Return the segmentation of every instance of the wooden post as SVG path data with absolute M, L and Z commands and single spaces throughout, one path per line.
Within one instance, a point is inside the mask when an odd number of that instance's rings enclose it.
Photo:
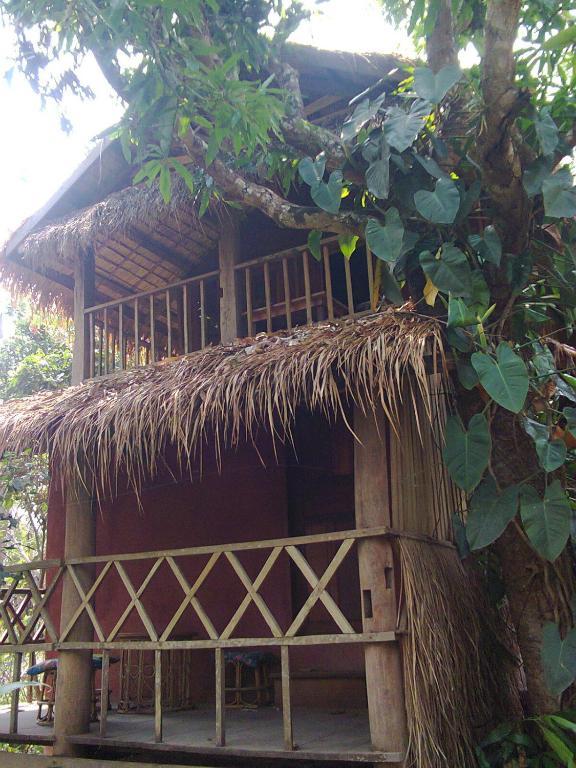
M 225 344 L 233 343 L 239 334 L 238 325 L 238 308 L 236 288 L 236 276 L 234 266 L 238 261 L 240 248 L 239 237 L 239 229 L 237 220 L 231 216 L 223 222 L 219 245 L 220 293 L 220 320 L 221 342 Z
M 365 644 L 365 665 L 371 738 L 373 747 L 380 751 L 400 753 L 405 752 L 407 740 L 406 716 L 400 646 L 395 643 Z M 356 528 L 367 528 L 392 525 L 392 515 L 389 500 L 389 483 L 386 438 L 388 426 L 383 412 L 363 414 L 357 406 L 354 413 L 354 429 L 360 443 L 356 442 L 354 467 Z M 360 583 L 362 594 L 363 632 L 393 631 L 396 627 L 397 609 L 392 544 L 388 541 L 375 538 L 358 541 Z
M 84 252 L 76 252 L 74 262 L 74 327 L 75 331 L 73 351 L 72 374 L 72 384 L 79 384 L 86 378 L 90 376 L 91 366 L 90 322 L 94 320 L 89 315 L 85 315 L 84 309 L 94 305 L 95 283 L 95 265 L 94 252 L 91 248 Z
M 92 690 L 92 650 L 62 650 L 59 655 L 55 705 L 54 756 L 75 755 L 76 749 L 67 741 L 67 737 L 88 732 L 90 723 Z M 86 478 L 83 483 L 75 474 L 66 489 L 65 515 L 66 523 L 64 550 L 64 559 L 95 555 L 95 516 L 93 506 L 92 479 Z M 81 602 L 81 598 L 69 573 L 64 571 L 60 627 L 61 631 L 67 626 Z M 80 616 L 67 637 L 67 641 L 93 641 L 93 627 L 86 610 Z M 75 566 L 75 572 L 85 592 L 89 590 L 94 578 L 94 565 L 89 565 Z

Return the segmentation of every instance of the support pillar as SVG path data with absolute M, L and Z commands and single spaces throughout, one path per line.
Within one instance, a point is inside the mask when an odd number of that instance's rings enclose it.
M 73 756 L 77 754 L 76 748 L 67 742 L 67 737 L 88 732 L 90 723 L 92 688 L 92 650 L 62 650 L 59 655 L 55 708 L 54 756 Z M 66 523 L 64 554 L 65 559 L 89 556 L 95 554 L 95 518 L 92 488 L 92 480 L 86 480 L 86 485 L 79 480 L 70 481 L 66 491 L 65 511 Z M 61 633 L 82 601 L 68 572 L 64 572 L 60 626 Z M 83 612 L 67 637 L 66 642 L 93 641 L 93 626 L 87 613 Z M 94 565 L 89 565 L 75 566 L 75 572 L 85 592 L 89 590 L 94 578 Z
M 219 245 L 220 293 L 220 320 L 221 342 L 225 344 L 233 343 L 239 334 L 238 311 L 238 305 L 236 287 L 236 278 L 234 266 L 238 262 L 240 249 L 238 220 L 232 214 L 223 222 Z
M 401 652 L 398 642 L 365 644 L 365 664 L 370 728 L 372 745 L 375 750 L 396 753 L 404 753 L 407 745 L 407 730 Z M 354 430 L 361 443 L 356 442 L 354 468 L 356 527 L 362 529 L 392 525 L 392 516 L 390 505 L 388 462 L 386 440 L 388 426 L 383 412 L 364 415 L 358 407 L 354 410 Z M 379 539 L 367 539 L 358 541 L 359 572 L 362 598 L 363 632 L 390 631 L 396 629 L 397 615 L 396 592 L 395 586 L 397 575 L 394 570 L 393 553 L 390 541 Z
M 94 305 L 95 289 L 95 260 L 93 248 L 89 248 L 87 251 L 74 253 L 74 327 L 75 333 L 74 338 L 72 372 L 72 385 L 79 384 L 90 375 L 90 331 L 88 319 L 83 310 Z

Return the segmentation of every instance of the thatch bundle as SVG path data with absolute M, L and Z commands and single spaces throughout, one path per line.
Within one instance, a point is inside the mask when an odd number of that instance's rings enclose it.
M 489 606 L 480 586 L 465 570 L 455 549 L 431 546 L 421 542 L 399 537 L 398 543 L 402 573 L 402 597 L 405 602 L 408 630 L 402 641 L 406 703 L 409 733 L 407 766 L 434 768 L 476 768 L 475 746 L 490 729 L 503 719 L 522 715 L 515 678 L 515 661 L 503 628 Z
M 143 478 L 154 475 L 167 445 L 175 446 L 182 464 L 192 466 L 209 434 L 218 451 L 243 439 L 252 439 L 260 426 L 268 430 L 275 439 L 287 439 L 298 406 L 325 413 L 330 418 L 344 411 L 344 401 L 352 401 L 366 409 L 381 404 L 392 421 L 396 418 L 407 380 L 409 396 L 430 402 L 425 358 L 430 354 L 440 368 L 438 357 L 442 352 L 440 325 L 433 319 L 423 319 L 411 312 L 386 311 L 365 318 L 325 324 L 239 341 L 233 345 L 210 347 L 177 359 L 92 380 L 81 385 L 4 404 L 0 409 L 0 450 L 21 451 L 28 448 L 42 452 L 49 448 L 65 468 L 77 467 L 78 456 L 85 455 L 104 489 L 123 472 L 134 488 L 140 487 Z

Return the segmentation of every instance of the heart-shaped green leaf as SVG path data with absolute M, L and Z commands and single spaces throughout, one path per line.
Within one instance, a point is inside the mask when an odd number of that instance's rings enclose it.
M 366 184 L 369 192 L 379 199 L 387 199 L 389 192 L 389 182 L 390 178 L 389 165 L 389 154 L 388 157 L 378 159 L 371 163 L 365 173 Z
M 442 101 L 447 92 L 461 79 L 462 73 L 459 67 L 455 65 L 447 65 L 434 74 L 431 69 L 424 67 L 419 67 L 414 70 L 414 88 L 419 97 L 432 103 L 437 104 Z
M 576 629 L 571 629 L 562 641 L 557 624 L 550 622 L 543 627 L 541 657 L 545 678 L 548 688 L 552 694 L 558 696 L 571 685 L 576 677 Z
M 567 454 L 567 447 L 563 440 L 555 439 L 550 439 L 547 438 L 543 440 L 535 440 L 535 447 L 541 467 L 547 472 L 553 472 L 564 464 Z
M 571 517 L 571 507 L 565 492 L 558 479 L 546 488 L 543 500 L 541 499 L 535 489 L 529 486 L 522 490 L 521 502 L 520 506 L 523 525 L 527 535 L 537 552 L 543 557 L 552 562 L 558 557 L 564 548 L 570 535 Z
M 379 259 L 393 263 L 398 259 L 402 252 L 404 236 L 404 227 L 397 208 L 390 208 L 385 215 L 385 226 L 382 226 L 376 219 L 370 219 L 366 227 L 365 233 L 368 246 Z
M 502 245 L 501 240 L 496 230 L 492 224 L 485 228 L 483 235 L 471 235 L 468 239 L 471 246 L 485 262 L 490 262 L 499 267 L 502 255 Z
M 349 141 L 356 136 L 364 125 L 375 117 L 379 110 L 385 99 L 385 93 L 373 100 L 367 98 L 362 100 L 355 108 L 350 118 L 347 119 L 343 125 L 341 133 L 341 138 L 345 141 Z
M 461 358 L 457 360 L 456 366 L 458 378 L 463 387 L 467 390 L 472 390 L 479 382 L 479 380 L 476 372 L 468 360 Z
M 545 215 L 556 218 L 568 218 L 576 216 L 576 187 L 574 187 L 571 172 L 566 167 L 543 180 L 542 187 Z
M 448 308 L 448 320 L 447 325 L 449 328 L 462 327 L 466 327 L 477 324 L 478 322 L 477 314 L 470 308 L 466 304 L 463 299 L 450 296 Z
M 468 492 L 474 489 L 480 481 L 489 461 L 491 450 L 491 438 L 488 422 L 483 414 L 476 414 L 471 419 L 467 431 L 463 428 L 459 418 L 452 416 L 447 419 L 445 434 L 445 445 L 443 453 L 444 460 L 451 477 L 459 487 Z
M 537 136 L 543 155 L 548 156 L 552 155 L 558 144 L 559 138 L 559 133 L 558 128 L 550 113 L 549 107 L 543 107 L 534 121 Z
M 341 170 L 336 170 L 331 173 L 327 183 L 320 181 L 311 187 L 311 194 L 312 198 L 318 207 L 330 213 L 337 213 L 340 207 L 343 183 L 343 178 Z
M 380 269 L 380 276 L 383 296 L 393 305 L 399 305 L 403 304 L 405 300 L 401 292 L 401 289 L 396 279 L 390 270 L 389 265 L 379 260 L 376 267 Z
M 342 253 L 347 260 L 351 260 L 350 259 L 356 249 L 356 247 L 359 237 L 354 235 L 341 235 L 338 239 L 339 246 Z
M 386 119 L 384 123 L 384 132 L 389 145 L 394 148 L 399 152 L 402 152 L 411 146 L 424 126 L 424 121 L 430 113 L 430 104 L 425 101 L 416 100 L 412 104 L 408 112 L 401 108 L 395 106 L 388 109 L 386 115 Z
M 435 254 L 428 251 L 421 252 L 419 258 L 420 264 L 425 273 L 439 289 L 445 293 L 450 293 L 455 297 L 470 297 L 472 290 L 472 279 L 471 272 L 466 255 L 459 249 L 451 244 L 446 244 Z
M 529 385 L 528 371 L 524 362 L 507 344 L 501 342 L 496 351 L 496 359 L 483 352 L 476 352 L 471 356 L 471 361 L 479 377 L 480 382 L 491 398 L 504 408 L 518 414 L 524 405 Z
M 470 510 L 466 524 L 467 539 L 472 550 L 477 550 L 487 546 L 497 539 L 503 532 L 515 516 L 518 508 L 519 486 L 510 486 L 499 494 L 493 477 L 489 476 L 479 486 L 472 497 L 470 503 Z
M 458 189 L 452 180 L 448 178 L 442 178 L 437 181 L 434 191 L 424 190 L 418 190 L 414 195 L 414 203 L 417 210 L 425 219 L 433 223 L 447 224 L 451 224 L 456 217 L 460 204 L 460 195 Z
M 321 156 L 314 160 L 309 157 L 302 158 L 298 165 L 298 171 L 300 176 L 305 183 L 311 187 L 315 186 L 322 181 L 324 175 L 326 162 L 325 157 Z
M 539 158 L 527 168 L 523 175 L 523 185 L 529 198 L 541 193 L 544 180 L 549 177 L 552 169 L 550 158 Z
M 318 230 L 313 230 L 308 233 L 307 243 L 309 248 L 312 255 L 317 261 L 321 261 L 322 256 L 321 251 L 321 242 L 323 233 Z

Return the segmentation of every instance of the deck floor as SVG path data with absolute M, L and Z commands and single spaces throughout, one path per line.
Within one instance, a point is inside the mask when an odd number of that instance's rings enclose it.
M 396 756 L 372 752 L 370 744 L 368 716 L 365 710 L 339 710 L 329 711 L 295 708 L 293 712 L 294 739 L 297 747 L 293 752 L 285 751 L 283 744 L 282 714 L 279 709 L 272 707 L 257 709 L 226 709 L 226 747 L 215 747 L 215 717 L 213 708 L 201 707 L 194 710 L 166 713 L 163 719 L 163 743 L 157 745 L 154 740 L 154 720 L 152 715 L 145 715 L 109 713 L 106 739 L 100 739 L 98 724 L 92 724 L 90 733 L 73 739 L 76 743 L 118 749 L 142 749 L 146 751 L 174 751 L 208 755 L 213 754 L 329 760 L 347 760 L 372 762 L 376 759 L 390 761 Z M 29 736 L 45 743 L 52 735 L 52 728 L 36 724 L 36 708 L 22 705 L 19 715 L 19 739 Z M 0 741 L 7 741 L 9 712 L 5 706 L 0 711 Z

